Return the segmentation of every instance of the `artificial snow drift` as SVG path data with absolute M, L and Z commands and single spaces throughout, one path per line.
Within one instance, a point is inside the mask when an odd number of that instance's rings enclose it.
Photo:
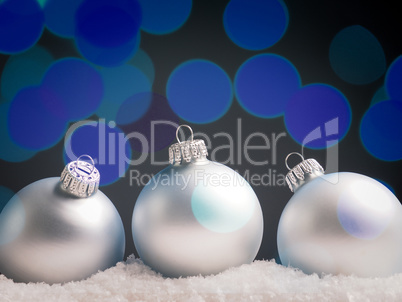
M 0 301 L 28 301 L 37 302 L 56 301 L 60 302 L 91 301 L 101 302 L 106 301 L 244 301 L 381 301 L 402 301 L 402 274 L 395 275 L 387 278 L 359 278 L 352 276 L 328 276 L 306 275 L 299 271 L 279 265 L 272 261 L 256 261 L 252 264 L 230 269 L 220 274 L 204 277 L 200 276 L 176 279 L 164 278 L 143 264 L 141 260 L 131 256 L 124 262 L 120 262 L 114 267 L 94 275 L 89 279 L 79 282 L 72 282 L 61 285 L 57 284 L 51 286 L 43 283 L 35 284 L 15 283 L 0 274 Z

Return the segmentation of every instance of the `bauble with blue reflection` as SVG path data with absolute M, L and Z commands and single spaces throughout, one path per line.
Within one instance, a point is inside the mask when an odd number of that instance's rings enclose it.
M 136 249 L 142 261 L 156 271 L 167 277 L 180 277 L 216 274 L 229 268 L 251 263 L 254 259 L 260 247 L 263 233 L 263 218 L 261 208 L 257 196 L 246 180 L 233 170 L 225 165 L 214 162 L 207 159 L 207 151 L 204 140 L 192 140 L 176 143 L 169 148 L 170 158 L 170 165 L 152 178 L 144 187 L 135 204 L 132 220 L 132 233 Z
M 28 185 L 15 194 L 0 213 L 0 272 L 15 282 L 43 282 L 51 284 L 82 280 L 100 271 L 111 267 L 123 259 L 125 247 L 125 236 L 123 224 L 118 212 L 109 198 L 98 189 L 100 175 L 94 165 L 78 159 L 66 165 L 61 177 L 51 177 L 39 180 Z
M 286 178 L 291 190 L 295 193 L 284 209 L 280 219 L 277 236 L 278 250 L 282 264 L 288 266 L 301 269 L 305 273 L 354 275 L 362 277 L 383 277 L 402 272 L 402 207 L 399 201 L 389 189 L 379 182 L 369 177 L 357 173 L 343 172 L 324 175 L 322 167 L 313 159 L 304 160 L 289 171 Z

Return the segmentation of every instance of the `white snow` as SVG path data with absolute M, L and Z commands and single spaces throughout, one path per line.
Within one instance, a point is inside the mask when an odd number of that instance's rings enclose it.
M 219 274 L 205 277 L 200 276 L 176 279 L 164 278 L 143 264 L 141 260 L 130 256 L 127 261 L 118 263 L 115 267 L 96 274 L 85 281 L 51 285 L 42 283 L 34 284 L 15 283 L 0 274 L 0 302 L 6 302 L 29 301 L 34 302 L 59 301 L 57 302 L 94 301 L 98 302 L 107 301 L 231 301 L 402 301 L 402 274 L 395 275 L 387 278 L 360 278 L 352 276 L 331 276 L 305 275 L 300 271 L 279 265 L 273 261 L 256 261 L 249 265 L 233 268 Z

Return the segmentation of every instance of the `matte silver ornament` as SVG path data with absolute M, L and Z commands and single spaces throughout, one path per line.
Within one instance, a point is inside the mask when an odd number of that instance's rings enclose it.
M 140 257 L 150 267 L 168 277 L 172 277 L 216 274 L 228 268 L 252 262 L 257 254 L 261 243 L 263 232 L 263 218 L 261 208 L 256 195 L 246 180 L 233 170 L 221 164 L 208 160 L 205 145 L 202 140 L 180 142 L 178 138 L 178 143 L 173 145 L 170 149 L 170 159 L 172 164 L 154 176 L 143 189 L 136 202 L 132 219 L 132 229 L 135 246 Z
M 324 175 L 321 167 L 314 159 L 302 160 L 302 162 L 288 172 L 287 181 L 290 187 L 295 193 L 286 206 L 281 216 L 278 228 L 277 240 L 279 253 L 282 264 L 298 268 L 307 273 L 328 274 L 351 274 L 363 277 L 380 277 L 402 272 L 402 207 L 399 201 L 388 188 L 372 178 L 357 173 L 343 172 Z
M 37 181 L 20 190 L 7 204 L 0 215 L 0 272 L 17 282 L 33 282 L 60 283 L 84 279 L 101 270 L 107 269 L 123 259 L 125 246 L 125 236 L 122 221 L 114 205 L 105 194 L 98 190 L 91 193 L 91 197 L 80 198 L 74 190 L 79 187 L 82 182 L 78 181 L 72 190 L 60 181 L 65 179 L 65 172 L 61 179 L 57 177 L 48 178 Z M 80 178 L 84 178 L 94 172 L 95 167 L 89 167 L 87 162 L 77 160 L 73 165 L 90 168 L 82 171 Z M 96 183 L 93 188 L 97 187 L 98 178 L 91 180 Z

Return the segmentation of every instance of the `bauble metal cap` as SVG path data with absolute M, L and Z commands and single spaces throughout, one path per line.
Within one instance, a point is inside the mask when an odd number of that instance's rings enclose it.
M 174 144 L 169 147 L 169 162 L 172 164 L 177 164 L 186 163 L 190 162 L 195 159 L 202 159 L 207 157 L 208 153 L 204 140 L 200 139 L 194 140 L 193 132 L 190 126 L 186 125 L 182 125 L 177 128 L 176 133 L 176 138 L 178 142 Z M 181 127 L 187 127 L 191 132 L 191 136 L 190 140 L 183 141 L 183 142 L 179 140 L 178 135 L 179 131 Z
M 100 178 L 100 173 L 96 168 L 93 160 L 91 156 L 87 155 L 82 155 L 75 160 L 66 165 L 60 177 L 61 187 L 63 190 L 75 196 L 83 198 L 88 197 L 94 195 L 97 191 L 99 186 Z M 91 163 L 85 161 L 79 160 L 83 157 L 86 157 L 90 159 Z
M 314 159 L 305 159 L 301 154 L 296 152 L 292 152 L 287 156 L 285 160 L 285 164 L 289 171 L 286 176 L 286 181 L 291 191 L 293 192 L 308 181 L 320 176 L 324 175 L 324 170 L 320 164 Z M 287 160 L 292 155 L 297 155 L 301 157 L 302 161 L 291 169 L 288 165 Z

